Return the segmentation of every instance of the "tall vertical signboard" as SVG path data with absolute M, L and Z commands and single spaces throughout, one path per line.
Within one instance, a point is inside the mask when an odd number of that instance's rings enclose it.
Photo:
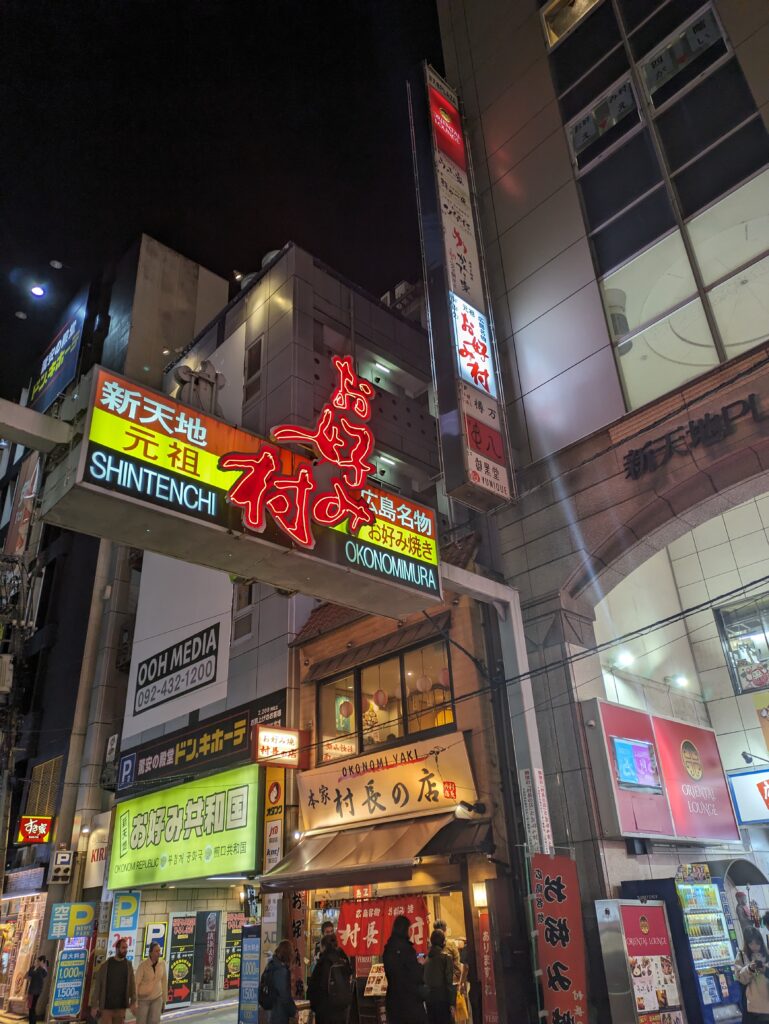
M 459 98 L 433 69 L 424 64 L 409 80 L 409 99 L 431 349 L 439 415 L 442 458 L 447 495 L 483 512 L 496 508 L 512 499 L 512 477 L 505 435 L 502 392 L 479 251 L 479 237 L 473 209 L 469 157 L 459 110 Z

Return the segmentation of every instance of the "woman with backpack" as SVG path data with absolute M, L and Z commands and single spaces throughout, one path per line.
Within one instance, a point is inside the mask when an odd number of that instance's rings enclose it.
M 322 937 L 320 948 L 320 954 L 308 983 L 307 994 L 317 1024 L 346 1024 L 353 996 L 352 985 L 352 968 L 346 954 L 339 948 L 335 931 Z
M 385 945 L 383 960 L 387 981 L 386 1010 L 388 1024 L 425 1024 L 426 1018 L 424 1002 L 427 993 L 424 984 L 423 969 L 418 960 L 415 948 L 409 939 L 410 920 L 405 916 L 401 915 L 395 918 L 391 936 Z
M 259 1005 L 269 1012 L 270 1024 L 288 1024 L 289 1020 L 297 1017 L 297 1008 L 291 994 L 291 984 L 290 967 L 294 949 L 288 940 L 283 940 L 279 944 L 263 973 L 259 991 Z
M 746 1008 L 743 1014 L 743 1024 L 769 1024 L 769 981 L 765 973 L 769 967 L 769 956 L 760 931 L 753 926 L 746 926 L 743 931 L 744 946 L 738 955 L 734 969 L 737 979 L 745 988 Z
M 429 940 L 431 944 L 424 970 L 424 981 L 429 991 L 426 1002 L 429 1024 L 450 1024 L 456 1000 L 456 988 L 454 984 L 454 968 L 453 957 L 446 949 L 446 935 L 441 929 L 434 929 Z

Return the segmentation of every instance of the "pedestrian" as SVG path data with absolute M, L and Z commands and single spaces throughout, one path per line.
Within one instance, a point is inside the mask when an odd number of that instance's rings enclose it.
M 29 1024 L 37 1024 L 37 1013 L 42 1004 L 41 998 L 48 974 L 46 958 L 41 955 L 36 958 L 35 962 L 26 975 L 28 981 L 27 996 L 28 1016 Z
M 261 992 L 265 987 L 271 992 L 269 1011 L 269 1018 L 270 1024 L 286 1024 L 297 1016 L 297 1008 L 291 994 L 291 982 L 290 969 L 293 953 L 293 948 L 289 940 L 284 940 L 279 943 L 265 970 L 260 988 Z
M 352 980 L 353 972 L 349 959 L 344 951 L 339 947 L 336 935 L 333 931 L 322 938 L 320 955 L 309 980 L 307 994 L 317 1024 L 346 1024 L 353 997 Z
M 769 967 L 769 957 L 761 932 L 754 927 L 746 927 L 743 934 L 744 945 L 735 962 L 734 973 L 738 980 L 745 987 L 746 1001 L 746 1008 L 743 1013 L 743 1024 L 769 1024 L 769 981 L 766 976 L 767 967 Z
M 92 981 L 90 996 L 90 1008 L 92 1016 L 98 1017 L 100 1024 L 124 1024 L 126 1012 L 129 1008 L 134 1015 L 137 1011 L 136 988 L 134 973 L 127 958 L 128 944 L 126 938 L 119 938 L 115 944 L 115 955 L 106 959 L 94 974 Z
M 463 978 L 463 966 L 461 962 L 459 946 L 457 942 L 453 939 L 449 938 L 447 926 L 446 922 L 442 920 L 437 920 L 434 926 L 435 930 L 439 930 L 443 932 L 446 937 L 444 950 L 452 957 L 453 971 L 453 984 L 458 988 L 462 982 Z
M 454 983 L 454 967 L 453 958 L 446 948 L 446 935 L 441 929 L 434 929 L 430 937 L 430 947 L 424 969 L 424 982 L 428 989 L 426 1004 L 429 1024 L 451 1024 L 455 1007 L 457 988 Z
M 136 1016 L 137 1024 L 158 1024 L 167 999 L 168 989 L 168 977 L 166 964 L 160 957 L 160 944 L 154 940 L 150 945 L 147 958 L 142 961 L 136 970 L 135 976 L 136 992 L 138 1000 L 138 1010 Z
M 386 1009 L 388 1024 L 425 1024 L 426 1018 L 424 1002 L 427 993 L 424 984 L 423 969 L 418 960 L 415 948 L 409 939 L 410 920 L 405 916 L 401 915 L 395 918 L 392 933 L 384 949 L 383 960 L 387 982 Z
M 737 906 L 736 915 L 744 936 L 745 929 L 755 927 L 751 913 L 747 894 L 742 891 L 737 891 L 736 896 Z
M 321 953 L 321 946 L 323 938 L 329 935 L 336 935 L 336 929 L 334 924 L 329 920 L 325 920 L 321 926 L 321 936 L 319 941 L 314 945 L 313 966 L 318 963 Z

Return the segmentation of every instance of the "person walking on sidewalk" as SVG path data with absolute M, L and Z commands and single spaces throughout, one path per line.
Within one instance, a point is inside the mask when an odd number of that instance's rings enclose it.
M 168 990 L 168 979 L 166 963 L 160 957 L 160 946 L 158 942 L 151 942 L 148 952 L 148 957 L 141 962 L 135 973 L 136 994 L 138 999 L 138 1010 L 136 1014 L 136 1024 L 159 1024 L 161 1014 L 166 1002 Z
M 445 933 L 439 929 L 434 929 L 430 938 L 431 944 L 424 970 L 424 982 L 428 989 L 426 1004 L 429 1024 L 451 1024 L 456 1000 L 457 988 L 454 984 L 454 969 L 452 955 L 445 950 L 446 940 Z
M 42 1007 L 41 997 L 47 978 L 47 959 L 43 956 L 38 956 L 33 967 L 27 973 L 28 985 L 27 994 L 28 1016 L 29 1024 L 37 1024 L 37 1012 Z
M 99 1024 L 124 1024 L 126 1012 L 129 1008 L 134 1015 L 137 1011 L 136 988 L 134 973 L 127 958 L 128 944 L 125 938 L 120 938 L 115 945 L 115 956 L 107 958 L 93 975 L 90 997 L 90 1007 L 92 1015 L 99 1018 Z

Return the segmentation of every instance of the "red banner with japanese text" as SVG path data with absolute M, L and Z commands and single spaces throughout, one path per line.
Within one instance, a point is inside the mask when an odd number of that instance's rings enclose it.
M 358 901 L 342 901 L 337 929 L 339 945 L 350 956 L 381 956 L 385 945 L 391 934 L 395 917 L 402 915 L 408 917 L 411 923 L 410 937 L 418 953 L 426 953 L 428 948 L 428 924 L 426 898 L 409 896 Z
M 305 964 L 307 960 L 307 891 L 295 891 L 291 893 L 290 914 L 290 925 L 291 931 L 290 938 L 293 948 L 293 952 L 291 968 L 291 985 L 292 995 L 295 1000 L 303 1000 L 305 996 Z
M 483 1024 L 499 1024 L 499 1016 L 494 968 L 493 949 L 491 940 L 490 919 L 488 910 L 479 910 L 479 931 L 481 947 L 481 957 L 480 974 L 482 991 Z
M 545 1014 L 543 1019 L 549 1024 L 578 1024 L 587 1020 L 586 965 L 581 903 L 576 863 L 567 856 L 552 856 L 537 854 L 531 860 L 531 877 L 533 906 L 537 940 L 537 951 Z

